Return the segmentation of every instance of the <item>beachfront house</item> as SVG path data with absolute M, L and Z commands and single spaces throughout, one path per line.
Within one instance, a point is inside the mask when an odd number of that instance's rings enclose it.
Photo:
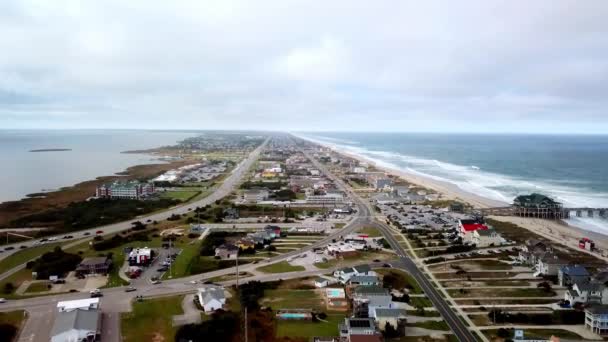
M 356 275 L 352 277 L 348 280 L 348 284 L 352 286 L 361 286 L 359 285 L 369 286 L 374 285 L 379 286 L 381 283 L 380 279 L 376 276 L 360 275 Z
M 601 336 L 608 336 L 608 305 L 593 305 L 585 308 L 585 328 Z
M 474 230 L 471 237 L 472 243 L 476 245 L 476 247 L 481 248 L 493 246 L 498 246 L 502 245 L 505 241 L 499 233 L 492 227 L 488 227 L 487 229 L 482 229 Z
M 344 268 L 334 271 L 333 275 L 343 284 L 347 283 L 350 278 L 354 276 L 375 276 L 376 274 L 369 265 L 358 265 L 360 266 L 348 267 Z
M 577 264 L 572 266 L 564 266 L 559 269 L 558 274 L 558 282 L 559 286 L 565 287 L 572 286 L 577 283 L 582 283 L 590 281 L 590 276 L 586 268 Z
M 339 328 L 340 332 L 340 337 L 345 338 L 347 341 L 353 335 L 377 335 L 375 323 L 373 318 L 345 318 L 344 324 L 340 324 Z
M 559 269 L 564 266 L 568 265 L 568 262 L 560 258 L 555 254 L 551 253 L 547 253 L 537 261 L 536 268 L 535 276 L 543 275 L 548 276 L 557 276 Z
M 403 333 L 405 328 L 406 318 L 406 310 L 397 308 L 376 308 L 370 312 L 370 317 L 375 319 L 378 326 L 381 331 L 385 331 L 387 323 L 389 324 L 394 328 L 401 331 Z
M 372 311 L 378 308 L 393 308 L 392 297 L 388 290 L 382 287 L 373 285 L 371 286 L 359 286 L 355 288 L 352 294 L 353 312 L 357 317 L 371 317 Z

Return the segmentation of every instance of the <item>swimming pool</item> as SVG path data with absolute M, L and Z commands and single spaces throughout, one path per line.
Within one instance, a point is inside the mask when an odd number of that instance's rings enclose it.
M 308 317 L 308 314 L 304 313 L 282 313 L 278 314 L 278 316 L 283 319 L 304 319 Z

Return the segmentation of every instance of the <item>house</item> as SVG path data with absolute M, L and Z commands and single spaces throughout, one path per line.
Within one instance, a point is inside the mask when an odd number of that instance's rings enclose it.
M 315 287 L 319 288 L 323 288 L 328 286 L 329 285 L 329 281 L 328 279 L 319 277 L 320 278 L 316 278 L 314 282 Z
M 559 286 L 567 287 L 573 285 L 577 283 L 582 283 L 590 281 L 590 276 L 588 272 L 585 267 L 578 265 L 574 265 L 572 266 L 564 266 L 559 269 L 558 274 L 558 282 Z
M 479 248 L 487 247 L 492 246 L 499 246 L 503 244 L 504 240 L 498 232 L 492 227 L 488 227 L 488 229 L 480 229 L 473 231 L 472 239 L 472 243 L 476 245 Z
M 87 310 L 81 309 L 76 309 L 69 311 L 59 312 L 56 317 L 51 332 L 51 342 L 62 342 L 85 341 L 95 341 L 100 335 L 100 322 L 101 316 L 98 310 L 94 309 Z
M 349 339 L 353 335 L 377 335 L 375 323 L 373 318 L 345 318 L 344 324 L 339 324 L 340 337 Z
M 344 268 L 334 271 L 333 275 L 337 278 L 344 284 L 353 276 L 361 275 L 362 276 L 373 276 L 377 274 L 373 271 L 372 271 L 369 265 L 358 265 L 360 266 L 348 267 Z
M 587 282 L 575 283 L 572 287 L 572 289 L 566 291 L 563 298 L 571 303 L 569 304 L 580 303 L 586 304 L 590 303 L 594 303 L 601 304 L 608 303 L 608 295 L 606 287 L 603 283 L 593 281 Z
M 557 276 L 560 268 L 567 265 L 568 262 L 559 258 L 556 254 L 551 253 L 547 253 L 542 257 L 538 259 L 536 266 L 536 271 L 535 276 L 541 275 L 552 276 Z
M 474 238 L 473 232 L 480 230 L 487 230 L 489 226 L 485 225 L 480 219 L 474 218 L 472 219 L 465 219 L 459 220 L 459 235 L 463 240 L 464 243 L 474 243 Z
M 236 259 L 239 251 L 239 249 L 236 245 L 229 243 L 224 243 L 215 249 L 215 257 L 216 257 L 223 260 L 229 260 Z
M 392 297 L 387 289 L 377 286 L 357 286 L 352 294 L 353 310 L 355 316 L 364 317 L 370 317 L 370 314 L 377 308 L 393 308 Z
M 112 259 L 105 257 L 89 257 L 82 260 L 80 264 L 77 267 L 75 271 L 77 275 L 85 275 L 100 274 L 104 275 L 108 273 L 112 264 Z
M 539 240 L 535 239 L 530 239 L 525 242 L 523 247 L 519 254 L 519 260 L 524 264 L 532 266 L 536 265 L 538 259 L 551 250 L 550 246 Z
M 265 227 L 264 230 L 272 239 L 279 238 L 281 235 L 281 228 L 278 226 L 269 225 Z
M 585 328 L 590 330 L 595 333 L 601 336 L 605 336 L 608 335 L 608 305 L 593 305 L 585 308 Z
M 269 191 L 266 189 L 252 189 L 244 191 L 243 196 L 243 201 L 247 203 L 255 203 L 267 200 L 269 196 Z
M 406 309 L 390 308 L 376 308 L 370 313 L 370 317 L 373 317 L 376 321 L 380 330 L 384 331 L 388 322 L 391 326 L 396 329 L 403 328 L 405 323 L 406 317 Z
M 57 304 L 57 308 L 58 312 L 67 312 L 79 309 L 82 310 L 95 310 L 99 308 L 99 302 L 100 298 L 87 298 L 83 299 L 64 301 L 59 301 Z
M 380 279 L 376 276 L 360 275 L 356 275 L 351 277 L 348 281 L 349 285 L 359 286 L 360 285 L 368 286 L 371 285 L 375 285 L 377 286 L 381 284 Z
M 205 312 L 212 312 L 219 309 L 223 309 L 223 307 L 226 303 L 226 299 L 223 287 L 212 285 L 211 285 L 198 289 L 197 297 L 199 302 L 203 308 Z
M 129 266 L 145 266 L 149 265 L 152 261 L 153 257 L 153 250 L 147 247 L 143 248 L 134 248 L 129 252 L 128 257 Z
M 392 180 L 390 178 L 384 177 L 378 177 L 380 178 L 375 178 L 373 182 L 372 183 L 373 187 L 377 190 L 381 190 L 390 188 L 392 184 Z

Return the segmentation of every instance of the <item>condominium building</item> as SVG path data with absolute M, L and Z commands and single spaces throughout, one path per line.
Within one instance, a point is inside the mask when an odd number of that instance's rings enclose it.
M 128 181 L 124 182 L 116 181 L 115 182 L 101 185 L 96 188 L 96 197 L 101 198 L 112 198 L 135 199 L 141 199 L 147 197 L 155 192 L 155 188 L 153 183 L 144 183 L 136 181 Z

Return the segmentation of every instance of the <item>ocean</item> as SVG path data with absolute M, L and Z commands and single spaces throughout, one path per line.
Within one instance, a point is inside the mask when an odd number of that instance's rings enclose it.
M 300 133 L 299 135 L 374 160 L 377 164 L 451 183 L 468 192 L 510 204 L 517 195 L 537 192 L 551 196 L 569 207 L 596 207 L 608 208 L 608 135 L 511 135 L 392 133 Z M 608 220 L 582 217 L 570 219 L 570 223 L 584 229 L 608 235 Z
M 0 130 L 0 164 L 2 168 L 0 180 L 0 202 L 22 199 L 26 194 L 54 190 L 101 176 L 111 175 L 123 171 L 130 166 L 160 162 L 155 157 L 143 154 L 125 154 L 120 152 L 131 150 L 146 149 L 170 145 L 197 134 L 192 132 L 128 130 Z M 68 151 L 28 152 L 37 149 L 63 149 L 72 149 Z

